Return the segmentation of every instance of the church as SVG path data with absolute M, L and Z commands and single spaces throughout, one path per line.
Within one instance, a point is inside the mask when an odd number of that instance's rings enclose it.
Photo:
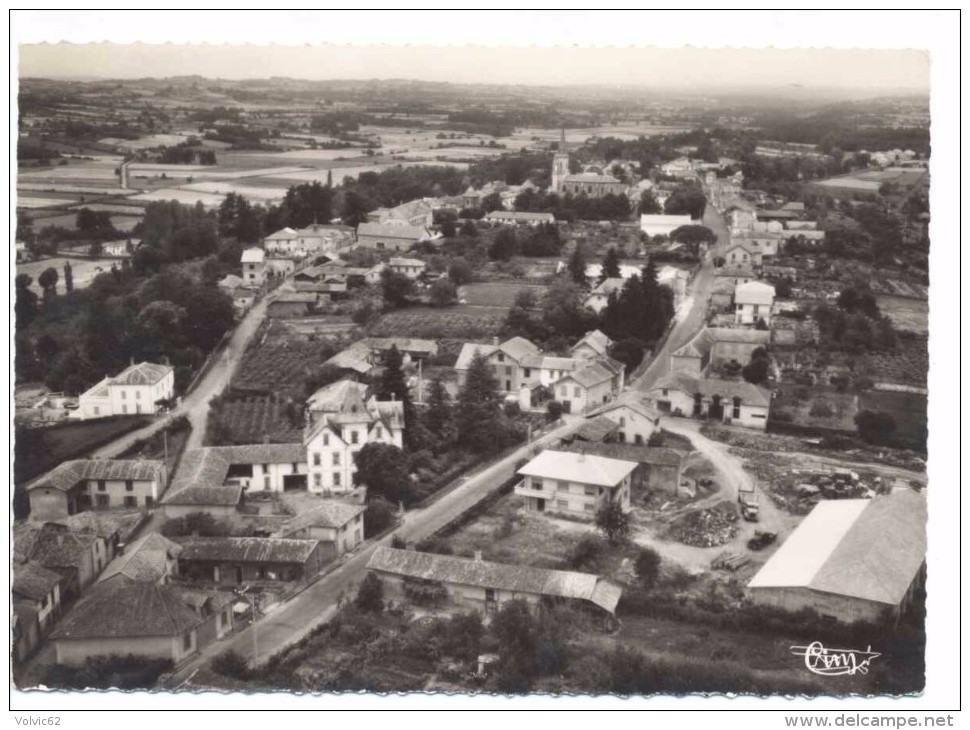
M 563 127 L 558 151 L 554 156 L 552 165 L 551 186 L 551 191 L 561 195 L 584 196 L 592 198 L 604 197 L 609 194 L 620 195 L 625 195 L 629 185 L 612 176 L 591 172 L 569 173 L 569 154 L 566 146 L 565 131 Z

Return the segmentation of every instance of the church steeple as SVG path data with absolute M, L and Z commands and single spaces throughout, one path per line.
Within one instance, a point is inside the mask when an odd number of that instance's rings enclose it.
M 559 146 L 553 157 L 553 161 L 551 175 L 551 184 L 550 188 L 551 192 L 561 193 L 564 178 L 569 174 L 569 154 L 566 147 L 565 130 L 564 123 L 561 128 L 561 132 Z
M 561 135 L 559 149 L 562 152 L 566 152 L 565 126 L 563 122 L 561 129 Z

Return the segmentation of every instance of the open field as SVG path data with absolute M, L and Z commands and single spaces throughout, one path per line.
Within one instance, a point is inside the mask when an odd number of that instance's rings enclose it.
M 505 317 L 505 309 L 499 309 L 457 306 L 440 309 L 425 307 L 417 307 L 394 311 L 384 314 L 368 328 L 369 334 L 375 336 L 399 336 L 402 331 L 413 337 L 434 339 L 444 337 L 470 339 L 478 339 L 492 337 L 500 330 Z
M 923 394 L 872 390 L 860 395 L 860 409 L 889 412 L 896 421 L 896 437 L 918 448 L 925 448 L 928 430 L 927 396 Z
M 877 383 L 882 382 L 920 386 L 925 386 L 929 366 L 928 357 L 927 340 L 923 338 L 907 340 L 900 338 L 894 352 L 872 352 L 859 357 L 856 366 L 857 372 L 863 373 Z
M 928 331 L 928 301 L 924 299 L 917 299 L 894 296 L 877 296 L 877 302 L 881 311 L 890 318 L 896 328 L 926 335 Z
M 39 275 L 48 268 L 52 267 L 56 269 L 58 273 L 57 291 L 60 295 L 65 292 L 63 267 L 66 261 L 71 263 L 74 290 L 87 288 L 98 274 L 109 271 L 113 264 L 117 265 L 119 260 L 110 258 L 90 259 L 54 257 L 35 261 L 16 263 L 16 273 L 25 273 L 32 277 L 33 281 L 30 288 L 40 296 L 43 292 L 38 283 Z
M 539 300 L 546 293 L 546 287 L 522 283 L 504 282 L 489 282 L 487 283 L 475 283 L 463 285 L 459 290 L 459 297 L 465 299 L 468 306 L 511 307 L 517 294 L 521 291 L 527 289 L 532 290 Z

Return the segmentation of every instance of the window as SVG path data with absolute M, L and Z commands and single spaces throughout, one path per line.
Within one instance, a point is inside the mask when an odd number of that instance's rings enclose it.
M 590 496 L 595 496 L 596 492 L 596 488 L 592 486 L 585 486 L 584 491 L 585 495 Z
M 324 432 L 323 437 L 323 446 L 325 447 L 329 446 L 329 434 Z
M 134 487 L 133 480 L 129 479 L 125 481 L 125 487 L 126 491 L 130 492 L 133 491 Z
M 135 396 L 136 400 L 140 400 L 141 398 L 141 392 L 140 390 L 136 390 L 135 392 Z
M 507 375 L 511 375 L 512 373 L 512 367 L 510 366 L 505 366 L 505 374 Z
M 190 633 L 186 634 L 184 638 L 183 645 L 184 650 L 188 651 L 192 649 L 192 644 L 193 644 L 191 631 Z
M 137 498 L 133 496 L 124 496 L 124 507 L 137 507 Z
M 95 415 L 100 415 L 100 408 L 96 406 L 93 409 L 94 416 Z
M 496 599 L 495 593 L 495 589 L 491 588 L 485 588 L 485 601 L 495 601 Z
M 320 488 L 322 485 L 322 478 L 320 473 L 315 473 L 313 476 L 313 482 L 315 487 Z
M 124 400 L 127 398 L 127 393 L 126 391 L 122 389 L 120 392 L 121 396 L 121 399 Z
M 578 386 L 574 388 L 574 397 L 578 398 L 581 396 L 581 392 L 580 387 L 579 388 Z
M 625 417 L 621 416 L 619 420 L 619 424 L 621 427 L 625 427 L 626 423 L 626 421 Z
M 565 481 L 557 481 L 557 491 L 564 492 L 569 492 L 569 482 Z
M 146 495 L 145 500 L 145 506 L 148 508 L 152 508 L 154 503 L 154 498 L 150 495 Z
M 568 509 L 569 505 L 568 500 L 557 500 L 556 505 L 558 509 Z
M 732 418 L 737 419 L 741 417 L 741 397 L 733 397 L 733 407 Z
M 664 396 L 668 396 L 668 390 L 669 389 L 665 388 L 663 389 L 662 390 L 662 395 Z
M 122 412 L 123 414 L 127 414 L 127 405 L 123 404 L 122 407 Z
M 321 464 L 321 454 L 318 452 L 314 452 L 313 457 L 313 465 L 316 466 L 320 466 Z
M 98 491 L 102 492 L 106 491 L 106 484 L 105 480 L 98 480 L 97 484 L 98 490 Z
M 340 453 L 335 451 L 332 455 L 332 465 L 335 466 L 339 466 L 340 464 Z
M 110 499 L 109 495 L 105 494 L 96 494 L 95 497 L 95 504 L 97 508 L 108 508 L 110 504 Z
M 588 512 L 592 512 L 595 511 L 595 507 L 593 504 L 589 503 L 585 503 L 584 506 L 584 511 Z
M 497 361 L 501 363 L 505 361 L 505 357 L 504 353 L 499 352 L 497 356 Z
M 358 444 L 359 434 L 358 436 L 358 431 L 354 430 L 352 431 L 351 432 L 351 443 L 354 444 Z
M 561 389 L 561 396 L 565 398 L 566 397 L 568 397 L 568 389 L 566 386 L 562 386 Z
M 529 368 L 525 368 L 524 371 L 524 377 L 528 378 L 531 377 L 531 369 Z
M 375 427 L 375 434 L 376 438 L 382 438 L 383 434 L 382 429 L 383 428 L 379 425 Z
M 336 487 L 341 486 L 341 472 L 333 472 L 333 485 Z
M 543 489 L 543 483 L 542 479 L 536 478 L 532 478 L 531 483 L 532 489 L 540 491 Z

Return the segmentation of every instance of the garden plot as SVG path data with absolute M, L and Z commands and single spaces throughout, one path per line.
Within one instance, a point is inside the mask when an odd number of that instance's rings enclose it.
M 928 301 L 924 298 L 906 298 L 895 296 L 879 296 L 876 298 L 880 309 L 892 322 L 897 329 L 906 330 L 924 335 L 928 333 Z
M 386 313 L 367 329 L 371 336 L 399 336 L 402 331 L 413 337 L 433 339 L 441 338 L 486 339 L 498 334 L 505 318 L 505 310 L 463 307 L 451 307 L 446 309 L 414 308 Z
M 502 308 L 508 308 L 512 306 L 516 297 L 520 291 L 531 290 L 535 295 L 538 302 L 546 292 L 546 287 L 528 284 L 497 282 L 489 282 L 487 283 L 476 283 L 463 285 L 459 290 L 459 296 L 468 306 L 482 306 Z

